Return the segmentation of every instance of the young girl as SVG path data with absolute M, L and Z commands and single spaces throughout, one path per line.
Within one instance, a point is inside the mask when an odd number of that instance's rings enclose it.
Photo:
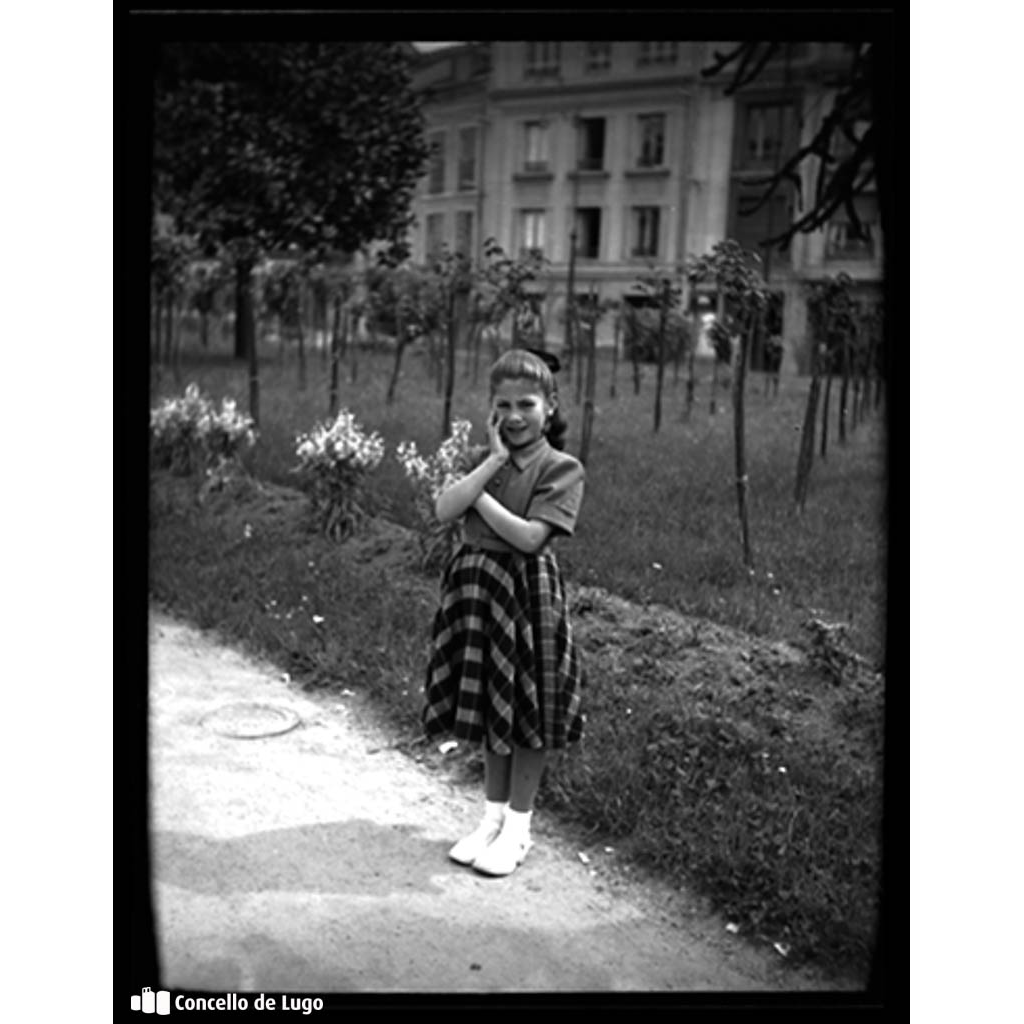
M 448 852 L 451 859 L 489 875 L 509 875 L 523 860 L 531 844 L 529 823 L 547 752 L 579 740 L 582 733 L 581 693 L 583 677 L 570 623 L 562 577 L 550 541 L 573 534 L 584 488 L 584 467 L 562 450 L 566 425 L 560 414 L 553 371 L 542 357 L 526 350 L 513 348 L 498 359 L 490 373 L 489 447 L 478 451 L 469 473 L 438 496 L 435 512 L 443 523 L 464 516 L 463 543 L 444 570 L 440 605 L 433 624 L 433 648 L 427 672 L 423 721 L 428 736 L 446 733 L 485 746 L 485 804 L 481 824 Z

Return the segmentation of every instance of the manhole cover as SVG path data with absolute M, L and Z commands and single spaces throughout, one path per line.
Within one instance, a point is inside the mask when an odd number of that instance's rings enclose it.
M 301 719 L 290 710 L 266 704 L 252 703 L 241 703 L 222 707 L 203 717 L 201 724 L 222 735 L 234 738 L 257 738 L 284 733 L 296 727 Z

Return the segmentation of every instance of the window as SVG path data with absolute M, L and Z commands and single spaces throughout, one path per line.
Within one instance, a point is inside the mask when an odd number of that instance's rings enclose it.
M 554 75 L 559 74 L 560 60 L 560 42 L 529 42 L 525 43 L 526 50 L 524 71 L 527 77 Z
M 445 187 L 445 134 L 440 131 L 429 136 L 428 141 L 430 152 L 428 170 L 429 175 L 428 188 L 429 193 L 434 194 L 443 192 Z
M 678 42 L 664 42 L 640 42 L 638 51 L 637 66 L 672 65 L 676 63 L 678 52 Z
M 477 140 L 477 128 L 473 126 L 460 129 L 458 137 L 458 190 L 468 190 L 476 187 L 476 162 Z
M 605 118 L 579 118 L 577 169 L 582 170 L 599 170 L 603 168 L 604 162 L 605 130 Z
M 455 225 L 455 250 L 471 259 L 473 255 L 473 233 L 474 215 L 472 211 L 457 211 Z
M 546 171 L 548 167 L 549 156 L 548 151 L 548 126 L 546 122 L 539 121 L 525 122 L 524 129 L 524 169 L 528 171 Z
M 655 206 L 637 206 L 632 208 L 632 239 L 630 255 L 636 257 L 656 257 L 658 252 L 660 217 L 660 208 Z
M 826 228 L 826 259 L 872 259 L 875 255 L 879 224 L 879 214 L 877 194 L 862 194 L 854 198 L 854 208 L 861 222 L 860 233 L 856 230 L 848 214 L 841 208 L 830 220 Z
M 438 255 L 444 240 L 444 214 L 440 213 L 426 215 L 425 242 L 425 255 L 427 259 L 431 259 Z
M 639 115 L 638 121 L 639 127 L 639 149 L 637 163 L 638 167 L 657 167 L 663 165 L 664 159 L 665 115 L 660 114 Z
M 791 195 L 780 190 L 775 192 L 767 202 L 758 205 L 765 191 L 765 186 L 744 185 L 741 181 L 734 180 L 732 192 L 732 214 L 729 234 L 746 250 L 762 255 L 773 266 L 779 263 L 788 263 L 790 259 L 789 245 L 781 253 L 776 244 L 766 253 L 763 247 L 767 239 L 781 234 L 792 223 Z
M 578 258 L 583 259 L 599 259 L 600 250 L 601 208 L 578 208 L 576 215 L 576 244 L 575 251 Z
M 736 157 L 738 167 L 774 167 L 776 162 L 792 150 L 796 140 L 796 122 L 794 106 L 790 103 L 749 104 L 745 109 L 743 131 Z
M 590 71 L 601 71 L 608 70 L 611 65 L 611 42 L 586 42 L 585 47 L 585 70 Z
M 532 250 L 544 250 L 546 234 L 545 227 L 545 211 L 538 209 L 522 209 L 519 214 L 519 246 L 521 255 L 525 255 Z

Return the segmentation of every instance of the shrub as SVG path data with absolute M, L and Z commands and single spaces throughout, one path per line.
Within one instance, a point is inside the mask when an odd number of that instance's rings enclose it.
M 414 441 L 402 441 L 397 448 L 396 457 L 414 488 L 414 503 L 421 554 L 421 568 L 432 571 L 441 568 L 460 538 L 461 530 L 458 522 L 447 524 L 439 523 L 434 510 L 434 504 L 438 495 L 463 475 L 468 470 L 470 422 L 466 420 L 455 420 L 450 434 L 431 456 L 421 456 Z
M 234 399 L 223 397 L 219 410 L 193 383 L 188 385 L 183 396 L 167 398 L 150 412 L 150 428 L 152 466 L 185 476 L 201 472 L 221 478 L 225 477 L 231 468 L 238 466 L 241 452 L 255 443 L 256 433 L 252 419 L 238 412 Z
M 299 462 L 295 470 L 301 477 L 311 501 L 314 520 L 319 530 L 332 539 L 343 539 L 351 535 L 366 518 L 367 512 L 363 505 L 366 475 L 380 464 L 384 455 L 384 441 L 377 432 L 366 434 L 348 410 L 342 409 L 333 421 L 323 423 L 307 434 L 296 436 L 296 452 Z

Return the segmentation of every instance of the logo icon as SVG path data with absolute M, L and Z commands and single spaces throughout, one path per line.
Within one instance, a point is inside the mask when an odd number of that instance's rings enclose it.
M 131 998 L 131 1010 L 146 1013 L 155 1013 L 166 1016 L 170 1011 L 170 992 L 162 989 L 155 994 L 150 987 L 144 987 L 141 996 L 135 994 Z

